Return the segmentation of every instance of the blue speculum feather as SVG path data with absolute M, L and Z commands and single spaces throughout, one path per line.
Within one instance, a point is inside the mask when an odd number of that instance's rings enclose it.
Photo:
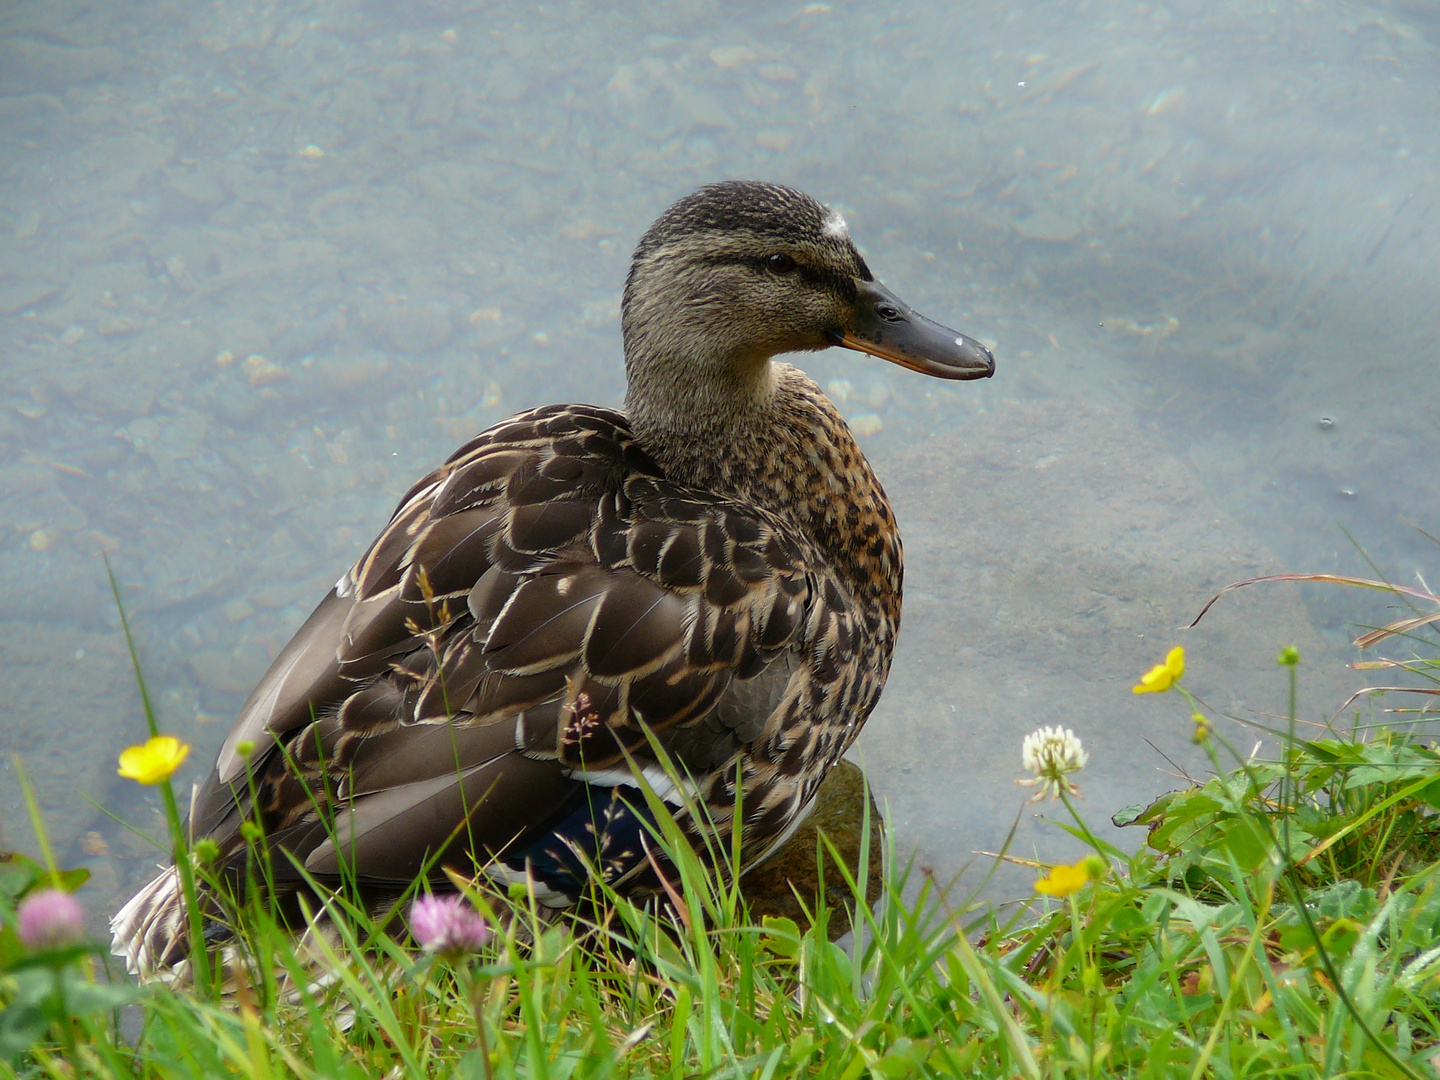
M 577 806 L 536 841 L 507 852 L 502 862 L 514 872 L 527 872 L 539 885 L 572 900 L 580 894 L 594 875 L 608 883 L 619 880 L 647 861 L 646 848 L 654 848 L 656 821 L 640 793 L 627 786 L 604 787 L 587 783 Z

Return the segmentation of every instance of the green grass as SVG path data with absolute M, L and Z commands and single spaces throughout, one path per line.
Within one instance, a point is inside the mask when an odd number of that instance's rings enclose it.
M 417 951 L 398 920 L 383 929 L 341 895 L 334 897 L 338 940 L 315 945 L 335 981 L 324 990 L 286 990 L 304 983 L 305 964 L 291 938 L 259 903 L 234 913 L 249 971 L 238 997 L 96 981 L 104 957 L 96 946 L 27 953 L 13 932 L 15 905 L 35 887 L 78 885 L 78 877 L 15 856 L 0 867 L 0 1075 L 62 1077 L 471 1077 L 475 1078 L 702 1077 L 1234 1077 L 1429 1076 L 1440 1033 L 1440 752 L 1401 728 L 1361 728 L 1299 736 L 1293 714 L 1275 761 L 1238 758 L 1180 683 L 1175 722 L 1192 726 L 1216 769 L 1211 779 L 1119 816 L 1147 832 L 1135 855 L 1104 845 L 1078 816 L 1069 827 L 1076 859 L 1097 853 L 1107 871 L 1057 901 L 1036 898 L 1003 921 L 994 909 L 966 906 L 889 855 L 884 895 L 873 911 L 853 899 L 866 891 L 833 856 L 826 877 L 858 931 L 851 951 L 829 942 L 823 903 L 805 930 L 785 919 L 752 924 L 739 889 L 683 845 L 665 817 L 659 838 L 677 861 L 679 909 L 666 915 L 610 896 L 597 923 L 547 925 L 525 892 L 472 894 L 499 929 L 483 953 L 450 963 Z M 1398 632 L 1412 655 L 1387 662 L 1439 687 L 1433 622 L 1415 616 Z M 1296 683 L 1296 658 L 1285 653 L 1276 677 Z

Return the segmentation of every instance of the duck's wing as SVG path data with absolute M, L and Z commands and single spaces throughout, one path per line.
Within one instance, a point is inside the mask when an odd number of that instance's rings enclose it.
M 251 695 L 193 806 L 192 833 L 233 838 L 254 794 L 270 835 L 319 874 L 338 867 L 337 843 L 363 875 L 399 881 L 463 830 L 474 849 L 498 850 L 573 813 L 586 785 L 611 786 L 632 773 L 627 757 L 648 758 L 647 733 L 687 726 L 687 746 L 703 757 L 705 739 L 735 741 L 738 727 L 756 727 L 777 706 L 813 628 L 806 625 L 819 578 L 800 540 L 761 512 L 671 484 L 634 441 L 620 413 L 566 405 L 525 413 L 480 435 L 406 494 L 384 532 L 317 608 Z M 328 824 L 318 806 L 344 807 Z

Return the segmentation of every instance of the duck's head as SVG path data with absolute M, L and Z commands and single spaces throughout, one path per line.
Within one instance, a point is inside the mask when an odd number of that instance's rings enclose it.
M 626 402 L 633 421 L 671 429 L 709 425 L 762 400 L 770 384 L 768 360 L 779 353 L 822 349 L 837 345 L 862 351 L 922 373 L 946 379 L 982 379 L 994 374 L 994 355 L 979 342 L 921 316 L 873 278 L 839 214 L 799 191 L 770 183 L 731 181 L 705 186 L 669 207 L 642 237 L 634 255 L 621 310 L 630 391 Z

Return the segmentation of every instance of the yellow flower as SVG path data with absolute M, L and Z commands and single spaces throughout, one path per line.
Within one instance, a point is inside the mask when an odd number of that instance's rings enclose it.
M 144 785 L 155 785 L 170 777 L 184 761 L 190 750 L 189 746 L 173 736 L 155 736 L 142 745 L 129 747 L 120 753 L 118 774 Z
M 1169 651 L 1163 663 L 1156 666 L 1142 676 L 1139 683 L 1133 687 L 1133 693 L 1160 693 L 1168 690 L 1182 677 L 1185 668 L 1183 647 L 1177 646 Z
M 1062 864 L 1051 867 L 1047 876 L 1038 880 L 1034 885 L 1036 892 L 1049 896 L 1060 898 L 1066 897 L 1076 892 L 1090 880 L 1104 875 L 1105 869 L 1103 862 L 1096 855 L 1088 855 L 1072 865 Z

